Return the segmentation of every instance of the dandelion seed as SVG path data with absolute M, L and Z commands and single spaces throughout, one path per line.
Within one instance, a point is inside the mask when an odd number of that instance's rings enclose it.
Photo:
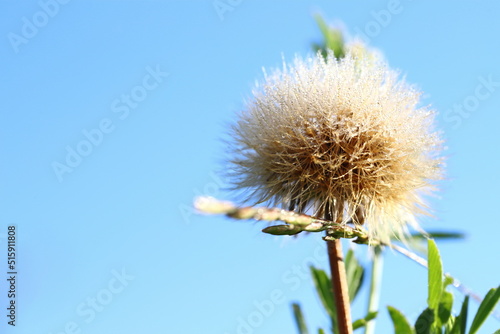
M 421 93 L 402 79 L 379 57 L 363 57 L 358 45 L 354 48 L 348 48 L 345 58 L 336 60 L 331 53 L 325 60 L 320 54 L 304 59 L 298 58 L 291 64 L 284 64 L 283 68 L 265 76 L 257 85 L 233 129 L 235 140 L 231 148 L 233 152 L 231 175 L 236 189 L 250 191 L 248 198 L 256 204 L 266 202 L 301 213 L 310 211 L 313 215 L 343 223 L 352 222 L 359 225 L 364 224 L 371 236 L 388 242 L 392 236 L 403 238 L 408 232 L 408 226 L 419 228 L 416 216 L 427 212 L 421 195 L 434 189 L 433 181 L 440 178 L 442 166 L 440 136 L 432 129 L 433 111 L 427 107 L 419 106 Z

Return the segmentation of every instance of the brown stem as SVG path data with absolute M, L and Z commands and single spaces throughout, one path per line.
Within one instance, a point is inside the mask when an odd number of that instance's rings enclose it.
M 333 293 L 337 311 L 337 318 L 339 334 L 353 334 L 350 310 L 350 302 L 348 292 L 348 288 L 345 267 L 343 259 L 342 247 L 340 239 L 327 241 L 328 252 L 331 272 Z
M 350 312 L 350 301 L 348 291 L 348 287 L 345 266 L 343 256 L 341 240 L 337 239 L 332 240 L 326 240 L 327 244 L 331 274 L 331 278 L 334 300 L 337 312 L 337 327 L 339 331 L 339 334 L 353 334 L 351 315 Z M 342 223 L 343 202 L 337 202 L 333 203 L 326 201 L 324 209 L 324 219 L 331 222 L 335 218 L 336 223 Z M 332 205 L 337 206 L 332 213 Z M 337 214 L 333 215 L 335 211 Z
M 348 292 L 348 288 L 345 267 L 343 259 L 342 245 L 340 239 L 333 240 L 327 240 L 327 245 L 330 265 L 333 294 L 337 312 L 337 325 L 339 332 L 338 334 L 353 334 L 350 310 L 350 302 Z

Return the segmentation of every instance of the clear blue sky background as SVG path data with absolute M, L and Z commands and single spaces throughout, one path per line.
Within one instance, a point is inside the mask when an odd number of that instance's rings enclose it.
M 311 42 L 322 40 L 311 14 L 319 11 L 331 22 L 340 19 L 351 34 L 363 33 L 372 45 L 382 50 L 392 66 L 399 69 L 426 92 L 425 101 L 439 110 L 438 122 L 447 139 L 448 171 L 439 197 L 431 200 L 436 218 L 423 221 L 425 228 L 459 230 L 468 234 L 465 241 L 440 243 L 445 269 L 481 295 L 500 283 L 498 194 L 500 98 L 500 3 L 493 1 L 469 2 L 443 1 L 365 1 L 232 1 L 231 9 L 218 15 L 212 1 L 65 1 L 0 1 L 1 112 L 0 137 L 0 329 L 1 333 L 195 333 L 296 333 L 289 302 L 301 301 L 311 328 L 328 326 L 306 269 L 310 263 L 326 268 L 325 249 L 318 235 L 282 239 L 260 233 L 263 224 L 194 215 L 190 208 L 194 196 L 206 194 L 225 199 L 232 197 L 224 188 L 228 181 L 213 173 L 224 168 L 224 134 L 254 82 L 263 75 L 260 68 L 280 66 L 282 55 L 291 60 L 295 54 L 308 55 Z M 398 254 L 386 254 L 380 318 L 377 333 L 392 333 L 385 305 L 397 306 L 413 321 L 426 306 L 426 271 Z M 6 325 L 6 238 L 8 225 L 17 225 L 18 239 L 17 328 Z M 365 308 L 364 291 L 354 307 L 354 317 L 360 317 Z M 500 322 L 489 318 L 482 333 L 490 333 L 500 327 Z M 368 263 L 366 247 L 356 247 L 361 261 Z M 259 311 L 269 300 L 275 298 L 272 308 Z M 241 320 L 256 325 L 244 332 Z M 461 114 L 453 105 L 465 105 Z M 85 155 L 77 159 L 72 149 Z

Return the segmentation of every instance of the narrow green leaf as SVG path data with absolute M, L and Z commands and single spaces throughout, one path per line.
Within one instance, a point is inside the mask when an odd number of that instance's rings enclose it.
M 441 325 L 445 325 L 448 321 L 451 315 L 453 303 L 453 294 L 449 292 L 445 291 L 443 291 L 440 302 L 438 308 L 438 317 L 440 321 Z
M 329 28 L 328 26 L 321 15 L 317 14 L 313 16 L 322 34 L 325 39 L 326 40 L 329 34 Z
M 333 52 L 335 57 L 339 59 L 344 57 L 345 55 L 344 44 L 342 33 L 338 30 L 332 29 L 330 29 L 328 37 L 326 41 L 326 46 L 327 48 L 332 50 Z
M 318 329 L 318 334 L 326 334 L 326 333 L 323 329 L 319 328 L 321 329 Z
M 433 309 L 427 308 L 420 314 L 415 323 L 415 330 L 417 334 L 432 334 L 431 330 L 435 321 L 435 314 Z
M 371 312 L 367 314 L 364 318 L 367 322 L 368 321 L 375 319 L 377 317 L 378 313 L 376 310 L 375 312 Z
M 331 287 L 331 281 L 326 272 L 320 269 L 310 266 L 314 284 L 317 291 L 319 297 L 324 307 L 331 319 L 333 328 L 337 330 L 337 314 L 333 294 Z
M 469 334 L 473 334 L 477 332 L 480 327 L 491 313 L 500 299 L 500 285 L 499 287 L 490 289 L 480 305 L 476 314 L 472 322 Z
M 324 271 L 320 269 L 316 269 L 316 268 L 312 266 L 310 267 L 312 274 L 314 283 L 319 297 L 321 301 L 327 312 L 331 317 L 336 316 L 336 310 L 334 302 L 333 294 L 331 290 L 330 279 Z
M 428 241 L 428 304 L 429 308 L 437 311 L 443 290 L 443 271 L 442 264 L 438 248 L 434 240 L 430 239 Z
M 359 263 L 355 256 L 353 250 L 349 249 L 344 260 L 345 264 L 346 272 L 346 276 L 348 284 L 348 288 L 349 296 L 351 303 L 355 299 L 362 285 L 364 277 L 364 269 Z
M 444 326 L 444 333 L 447 334 L 451 334 L 452 329 L 456 321 L 456 318 L 452 315 L 450 315 L 447 322 Z
M 465 238 L 465 234 L 461 232 L 451 231 L 431 231 L 426 233 L 425 235 L 421 233 L 412 233 L 410 237 L 410 238 L 419 239 L 426 239 L 430 238 L 435 239 L 463 239 Z
M 371 312 L 364 317 L 365 318 L 357 319 L 357 320 L 353 322 L 353 330 L 366 326 L 367 323 L 371 320 L 375 319 L 378 313 L 379 312 Z
M 357 320 L 353 322 L 352 326 L 353 330 L 355 330 L 363 327 L 366 326 L 367 322 L 365 319 L 357 319 Z
M 324 39 L 324 47 L 320 47 L 323 56 L 326 57 L 327 54 L 327 50 L 333 50 L 334 56 L 338 59 L 345 57 L 344 42 L 342 34 L 340 30 L 330 28 L 324 20 L 321 15 L 315 15 L 315 19 L 317 24 L 320 29 Z
M 469 296 L 467 295 L 464 300 L 462 304 L 461 310 L 459 315 L 456 317 L 455 322 L 450 332 L 450 334 L 464 334 L 466 333 L 467 321 L 468 305 L 469 301 Z
M 344 260 L 346 267 L 346 273 L 348 270 L 347 268 L 349 263 L 353 262 L 353 258 L 354 259 L 354 263 L 357 263 L 357 261 L 355 257 L 354 253 L 352 249 L 349 249 L 346 254 Z
M 292 304 L 293 309 L 294 317 L 298 328 L 299 334 L 307 334 L 309 333 L 305 322 L 301 308 L 299 304 L 295 303 Z
M 394 328 L 394 333 L 397 334 L 408 334 L 416 332 L 414 330 L 408 321 L 404 314 L 397 309 L 391 306 L 387 306 L 388 311 L 392 320 Z

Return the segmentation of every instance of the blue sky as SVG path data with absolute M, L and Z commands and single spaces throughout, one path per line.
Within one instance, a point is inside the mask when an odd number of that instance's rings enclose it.
M 295 333 L 289 302 L 301 301 L 311 328 L 328 326 L 306 269 L 310 263 L 327 268 L 324 245 L 317 234 L 296 238 L 279 238 L 261 234 L 262 224 L 195 215 L 190 208 L 194 196 L 205 194 L 231 200 L 226 180 L 216 172 L 224 169 L 226 131 L 255 80 L 262 77 L 262 67 L 279 67 L 282 59 L 310 53 L 311 43 L 322 39 L 311 15 L 320 11 L 329 22 L 341 21 L 351 35 L 362 34 L 371 46 L 381 49 L 390 63 L 425 92 L 424 101 L 440 111 L 437 119 L 447 141 L 448 171 L 438 197 L 431 199 L 435 218 L 423 220 L 424 228 L 465 231 L 467 240 L 439 243 L 446 270 L 481 295 L 500 283 L 498 233 L 499 145 L 500 69 L 498 60 L 500 27 L 498 2 L 408 1 L 256 1 L 219 0 L 217 9 L 212 1 L 0 1 L 1 60 L 0 184 L 0 271 L 6 276 L 6 239 L 9 225 L 17 226 L 17 328 L 6 325 L 5 310 L 1 313 L 0 330 L 5 333 L 230 333 Z M 426 271 L 400 255 L 386 253 L 381 306 L 395 305 L 413 321 L 425 307 Z M 393 331 L 384 309 L 377 324 L 378 334 Z M 354 317 L 361 317 L 365 307 L 363 294 L 354 306 Z M 500 321 L 488 319 L 484 334 L 500 328 Z M 7 306 L 6 285 L 1 284 L 0 310 Z M 365 246 L 355 248 L 362 262 L 369 263 Z

